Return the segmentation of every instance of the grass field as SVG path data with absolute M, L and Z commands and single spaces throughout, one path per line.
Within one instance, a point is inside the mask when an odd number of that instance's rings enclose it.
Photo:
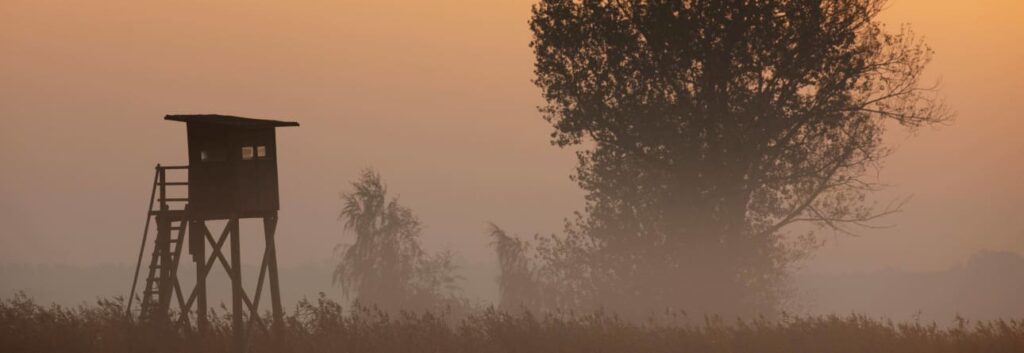
M 284 352 L 699 352 L 1024 352 L 1024 320 L 973 322 L 961 320 L 948 327 L 922 323 L 897 323 L 858 316 L 786 317 L 776 321 L 762 320 L 743 321 L 702 318 L 696 323 L 681 323 L 670 318 L 638 324 L 626 322 L 607 314 L 537 316 L 525 313 L 511 314 L 485 310 L 459 318 L 431 313 L 390 315 L 367 308 L 348 309 L 328 299 L 302 302 L 288 315 L 280 342 Z M 162 330 L 138 324 L 126 319 L 117 300 L 101 300 L 94 305 L 71 308 L 40 305 L 22 295 L 0 301 L 0 352 L 227 352 L 231 340 L 230 320 L 222 314 L 214 315 L 210 332 L 203 339 L 183 330 Z M 251 332 L 251 352 L 273 352 L 270 336 L 259 328 Z

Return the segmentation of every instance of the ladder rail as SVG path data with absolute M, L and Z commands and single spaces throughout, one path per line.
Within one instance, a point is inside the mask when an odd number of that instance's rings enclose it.
M 140 319 L 147 317 L 147 310 L 152 308 L 153 294 L 159 294 L 159 287 L 154 288 L 154 285 L 159 285 L 158 280 L 160 275 L 157 271 L 161 268 L 160 243 L 160 234 L 158 229 L 157 237 L 152 254 L 147 277 L 140 308 Z
M 134 298 L 138 280 L 141 264 L 143 258 L 148 236 L 148 231 L 150 227 L 150 223 L 152 218 L 151 212 L 155 198 L 160 175 L 161 166 L 157 164 L 151 193 L 151 197 L 147 208 L 147 212 L 143 235 L 137 260 L 137 264 L 134 272 L 132 284 L 125 310 L 129 319 L 131 319 L 131 308 Z
M 167 297 L 165 302 L 161 299 L 160 308 L 161 312 L 167 312 L 172 301 L 176 295 L 180 306 L 183 301 L 182 295 L 180 291 L 180 284 L 177 277 L 177 270 L 180 263 L 181 255 L 186 235 L 187 221 L 185 218 L 180 221 L 180 228 L 178 229 L 176 239 L 174 237 L 174 232 L 169 229 L 169 240 L 175 244 L 173 250 L 170 249 L 169 258 L 170 262 L 169 266 L 170 270 L 168 279 L 170 288 L 169 293 L 166 293 Z M 165 265 L 161 262 L 161 266 Z M 179 307 L 184 309 L 184 306 Z
M 140 320 L 145 320 L 166 315 L 173 300 L 177 299 L 180 308 L 185 308 L 183 296 L 180 289 L 180 283 L 177 277 L 177 269 L 180 263 L 185 240 L 188 221 L 187 218 L 157 222 L 158 231 L 155 248 L 152 254 L 141 305 Z M 177 227 L 173 226 L 175 222 L 179 223 Z

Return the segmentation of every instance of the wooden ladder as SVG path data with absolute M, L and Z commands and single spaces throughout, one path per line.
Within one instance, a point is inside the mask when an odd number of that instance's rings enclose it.
M 167 180 L 167 170 L 187 169 L 187 166 L 165 166 L 157 165 L 147 215 L 146 223 L 126 311 L 129 317 L 133 316 L 132 305 L 135 298 L 136 288 L 147 241 L 150 223 L 155 221 L 157 230 L 145 285 L 142 293 L 139 314 L 139 319 L 143 321 L 161 320 L 167 318 L 171 302 L 175 294 L 181 302 L 181 290 L 177 278 L 177 270 L 189 221 L 188 212 L 188 198 L 168 197 L 168 187 L 189 185 L 187 181 L 178 181 L 172 182 Z

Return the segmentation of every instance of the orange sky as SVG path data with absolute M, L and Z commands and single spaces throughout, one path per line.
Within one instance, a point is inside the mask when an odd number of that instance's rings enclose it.
M 299 120 L 303 127 L 279 131 L 282 204 L 278 251 L 284 265 L 328 261 L 334 245 L 346 240 L 335 217 L 341 205 L 337 197 L 362 168 L 375 166 L 426 224 L 425 241 L 430 248 L 450 247 L 472 262 L 491 261 L 484 229 L 489 220 L 520 234 L 559 232 L 563 218 L 582 207 L 582 194 L 567 177 L 576 161 L 571 153 L 548 145 L 549 128 L 534 108 L 542 103 L 533 84 L 528 21 L 530 1 L 142 1 L 94 1 L 6 0 L 0 4 L 0 242 L 0 263 L 18 262 L 84 264 L 133 262 L 154 163 L 184 163 L 184 127 L 161 119 L 166 113 L 217 113 Z M 892 25 L 907 21 L 937 50 L 930 74 L 942 80 L 943 93 L 959 115 L 952 125 L 919 131 L 913 138 L 897 131 L 888 139 L 899 148 L 879 177 L 893 186 L 879 198 L 914 195 L 905 212 L 887 220 L 895 228 L 862 231 L 860 237 L 837 237 L 808 264 L 809 271 L 862 271 L 882 268 L 935 269 L 950 267 L 980 249 L 1024 251 L 1024 122 L 1018 116 L 1024 109 L 1024 73 L 1024 1 L 923 1 L 895 0 L 883 18 Z

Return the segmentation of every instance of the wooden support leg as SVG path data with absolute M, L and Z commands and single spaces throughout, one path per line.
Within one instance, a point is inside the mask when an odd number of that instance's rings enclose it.
M 195 288 L 197 304 L 196 312 L 197 316 L 197 326 L 200 336 L 205 336 L 208 329 L 208 320 L 207 316 L 208 310 L 207 302 L 206 279 L 208 273 L 206 263 L 206 234 L 208 231 L 203 221 L 194 221 L 190 228 L 190 245 L 193 252 L 193 258 L 196 264 L 196 284 Z
M 232 323 L 234 340 L 233 351 L 237 353 L 243 353 L 246 349 L 245 327 L 243 317 L 244 313 L 243 308 L 244 304 L 242 299 L 244 294 L 242 286 L 239 229 L 239 222 L 238 218 L 232 218 L 229 222 L 228 227 L 231 227 L 230 234 L 231 269 L 230 269 L 232 284 Z
M 276 214 L 264 218 L 264 230 L 266 239 L 265 241 L 267 261 L 269 276 L 269 281 L 273 314 L 273 334 L 279 338 L 283 328 L 283 311 L 281 303 L 279 283 L 278 268 L 276 258 L 275 233 L 277 222 L 277 215 Z
M 170 208 L 166 202 L 166 171 L 163 169 L 158 169 L 160 183 L 159 190 L 159 198 L 161 215 L 156 217 L 158 233 L 156 243 L 156 250 L 159 254 L 159 266 L 158 299 L 157 313 L 155 316 L 159 322 L 165 322 L 169 309 L 173 287 L 173 283 L 171 280 L 170 266 L 171 262 L 170 241 L 171 236 L 170 232 L 170 220 L 165 216 Z
M 156 313 L 154 316 L 157 322 L 163 323 L 168 317 L 168 313 L 173 293 L 173 288 L 172 275 L 170 241 L 171 237 L 170 222 L 167 218 L 161 216 L 157 216 L 157 231 L 156 249 L 159 259 L 159 270 L 158 274 L 159 278 L 157 286 L 158 290 L 158 297 Z

